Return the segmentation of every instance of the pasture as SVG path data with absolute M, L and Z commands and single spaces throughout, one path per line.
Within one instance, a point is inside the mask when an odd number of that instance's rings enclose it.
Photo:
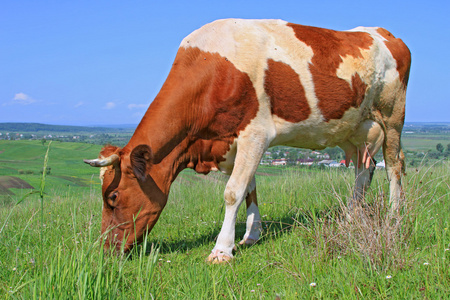
M 395 220 L 384 221 L 383 216 L 387 209 L 388 185 L 384 170 L 377 171 L 368 194 L 369 222 L 374 219 L 371 234 L 380 242 L 374 246 L 357 232 L 366 232 L 356 221 L 350 229 L 340 216 L 342 205 L 351 194 L 354 179 L 353 170 L 345 169 L 276 168 L 272 167 L 260 168 L 257 175 L 257 190 L 264 231 L 261 240 L 251 247 L 238 247 L 235 258 L 229 265 L 210 265 L 205 263 L 223 220 L 223 194 L 227 177 L 217 173 L 204 176 L 189 170 L 182 172 L 173 185 L 168 203 L 159 221 L 144 243 L 127 256 L 103 254 L 100 230 L 102 203 L 98 171 L 84 164 L 81 159 L 96 157 L 101 146 L 87 144 L 52 142 L 48 166 L 52 168 L 46 179 L 42 219 L 40 198 L 34 195 L 15 205 L 29 190 L 10 188 L 10 194 L 0 195 L 0 297 L 6 299 L 276 299 L 361 299 L 446 299 L 450 293 L 450 163 L 447 159 L 434 165 L 408 169 L 404 184 L 408 205 L 403 211 L 401 227 L 394 230 Z M 38 141 L 0 141 L 0 181 L 12 175 L 38 189 L 41 181 L 40 177 L 46 148 Z M 245 210 L 241 208 L 237 224 L 236 243 L 245 232 Z

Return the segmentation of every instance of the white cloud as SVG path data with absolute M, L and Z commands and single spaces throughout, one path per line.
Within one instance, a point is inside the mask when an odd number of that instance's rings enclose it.
M 108 110 L 113 109 L 116 105 L 116 103 L 112 102 L 107 102 L 105 106 L 102 108 Z
M 30 96 L 26 94 L 21 92 L 22 93 L 19 93 L 15 94 L 13 99 L 13 103 L 21 104 L 22 105 L 27 105 L 36 102 L 36 100 L 31 97 Z
M 145 104 L 129 104 L 128 107 L 129 110 L 138 109 L 145 108 L 149 105 Z
M 81 101 L 79 102 L 73 106 L 75 107 L 73 108 L 77 108 L 85 104 L 83 103 L 85 102 Z

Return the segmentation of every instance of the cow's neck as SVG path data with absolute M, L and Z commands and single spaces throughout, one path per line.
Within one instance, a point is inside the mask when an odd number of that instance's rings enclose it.
M 174 68 L 157 96 L 151 104 L 126 147 L 131 151 L 135 147 L 141 144 L 149 145 L 153 154 L 152 162 L 151 175 L 160 188 L 168 193 L 171 184 L 181 170 L 186 168 L 188 157 L 187 150 L 192 142 L 190 137 L 188 137 L 191 123 L 188 117 L 196 114 L 192 112 L 192 107 L 189 102 L 192 97 L 189 88 L 181 88 L 177 83 L 182 82 Z
M 152 104 L 136 130 L 127 147 L 130 151 L 140 144 L 144 144 L 149 145 L 152 150 L 153 156 L 153 162 L 150 172 L 151 176 L 162 191 L 168 195 L 171 184 L 180 172 L 187 167 L 191 168 L 200 173 L 206 174 L 213 170 L 217 170 L 220 162 L 224 160 L 223 156 L 229 149 L 235 137 L 215 137 L 213 138 L 202 133 L 199 126 L 193 121 L 188 119 L 188 115 L 196 115 L 187 107 L 181 112 L 174 112 L 173 108 L 163 108 L 161 104 L 156 103 L 156 105 Z
M 170 73 L 165 83 L 138 126 L 127 147 L 130 151 L 140 144 L 145 144 L 151 147 L 153 157 L 152 162 L 151 175 L 160 187 L 168 192 L 170 185 L 179 173 L 186 167 L 192 168 L 198 172 L 206 174 L 211 170 L 218 169 L 218 163 L 224 160 L 223 157 L 228 150 L 236 135 L 233 130 L 230 134 L 217 124 L 213 125 L 213 130 L 205 130 L 214 120 L 214 115 L 206 109 L 208 98 L 199 97 L 198 92 L 204 84 L 208 84 L 215 69 L 201 72 L 187 72 L 186 64 L 183 60 L 183 55 L 178 54 Z M 197 56 L 190 55 L 186 58 L 189 62 Z M 201 61 L 205 59 L 202 54 Z M 235 130 L 239 130 L 237 124 Z M 242 94 L 242 90 L 237 91 Z

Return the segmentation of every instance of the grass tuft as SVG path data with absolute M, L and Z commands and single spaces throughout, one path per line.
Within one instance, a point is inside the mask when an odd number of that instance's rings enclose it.
M 440 187 L 449 190 L 448 175 L 447 170 L 448 166 L 444 165 L 442 169 L 438 169 L 441 174 L 437 176 L 431 170 L 438 170 L 433 167 L 419 167 L 404 185 L 405 197 L 400 203 L 398 211 L 392 211 L 390 206 L 388 193 L 385 193 L 385 185 L 374 183 L 378 188 L 370 193 L 361 201 L 355 204 L 352 210 L 348 207 L 341 191 L 337 191 L 332 184 L 334 196 L 338 203 L 338 209 L 330 209 L 328 213 L 323 216 L 317 216 L 313 213 L 307 214 L 310 226 L 304 224 L 306 223 L 296 221 L 297 225 L 303 229 L 306 236 L 316 247 L 317 255 L 322 255 L 324 260 L 334 256 L 353 255 L 357 257 L 364 263 L 375 270 L 381 272 L 391 269 L 401 269 L 409 265 L 414 258 L 417 251 L 411 251 L 411 242 L 416 238 L 418 221 L 423 212 L 430 210 L 435 203 L 448 199 L 449 193 L 439 193 Z M 347 184 L 349 191 L 343 195 L 352 194 L 351 185 Z

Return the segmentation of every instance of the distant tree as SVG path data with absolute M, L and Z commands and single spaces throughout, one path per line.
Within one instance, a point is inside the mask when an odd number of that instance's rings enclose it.
M 438 151 L 442 153 L 444 149 L 444 146 L 440 143 L 439 142 L 436 146 L 437 151 Z
M 298 158 L 298 154 L 296 150 L 292 149 L 288 154 L 286 158 L 287 158 L 287 161 L 289 165 L 295 165 Z
M 447 145 L 447 151 L 450 152 L 450 143 L 448 144 Z
M 430 151 L 427 156 L 432 159 L 439 159 L 440 153 L 441 152 Z
M 338 147 L 335 147 L 331 148 L 327 148 L 323 151 L 328 154 L 329 154 L 330 158 L 330 159 L 339 160 L 344 156 L 344 154 L 342 150 Z
M 280 156 L 278 151 L 274 151 L 273 153 L 272 151 L 272 158 L 274 159 L 278 159 Z
M 302 152 L 297 152 L 298 159 L 304 159 L 305 158 L 305 154 Z
M 422 158 L 426 155 L 422 152 L 420 152 L 415 155 L 419 158 Z
M 44 138 L 41 139 L 42 146 L 44 146 L 46 142 L 46 139 Z

